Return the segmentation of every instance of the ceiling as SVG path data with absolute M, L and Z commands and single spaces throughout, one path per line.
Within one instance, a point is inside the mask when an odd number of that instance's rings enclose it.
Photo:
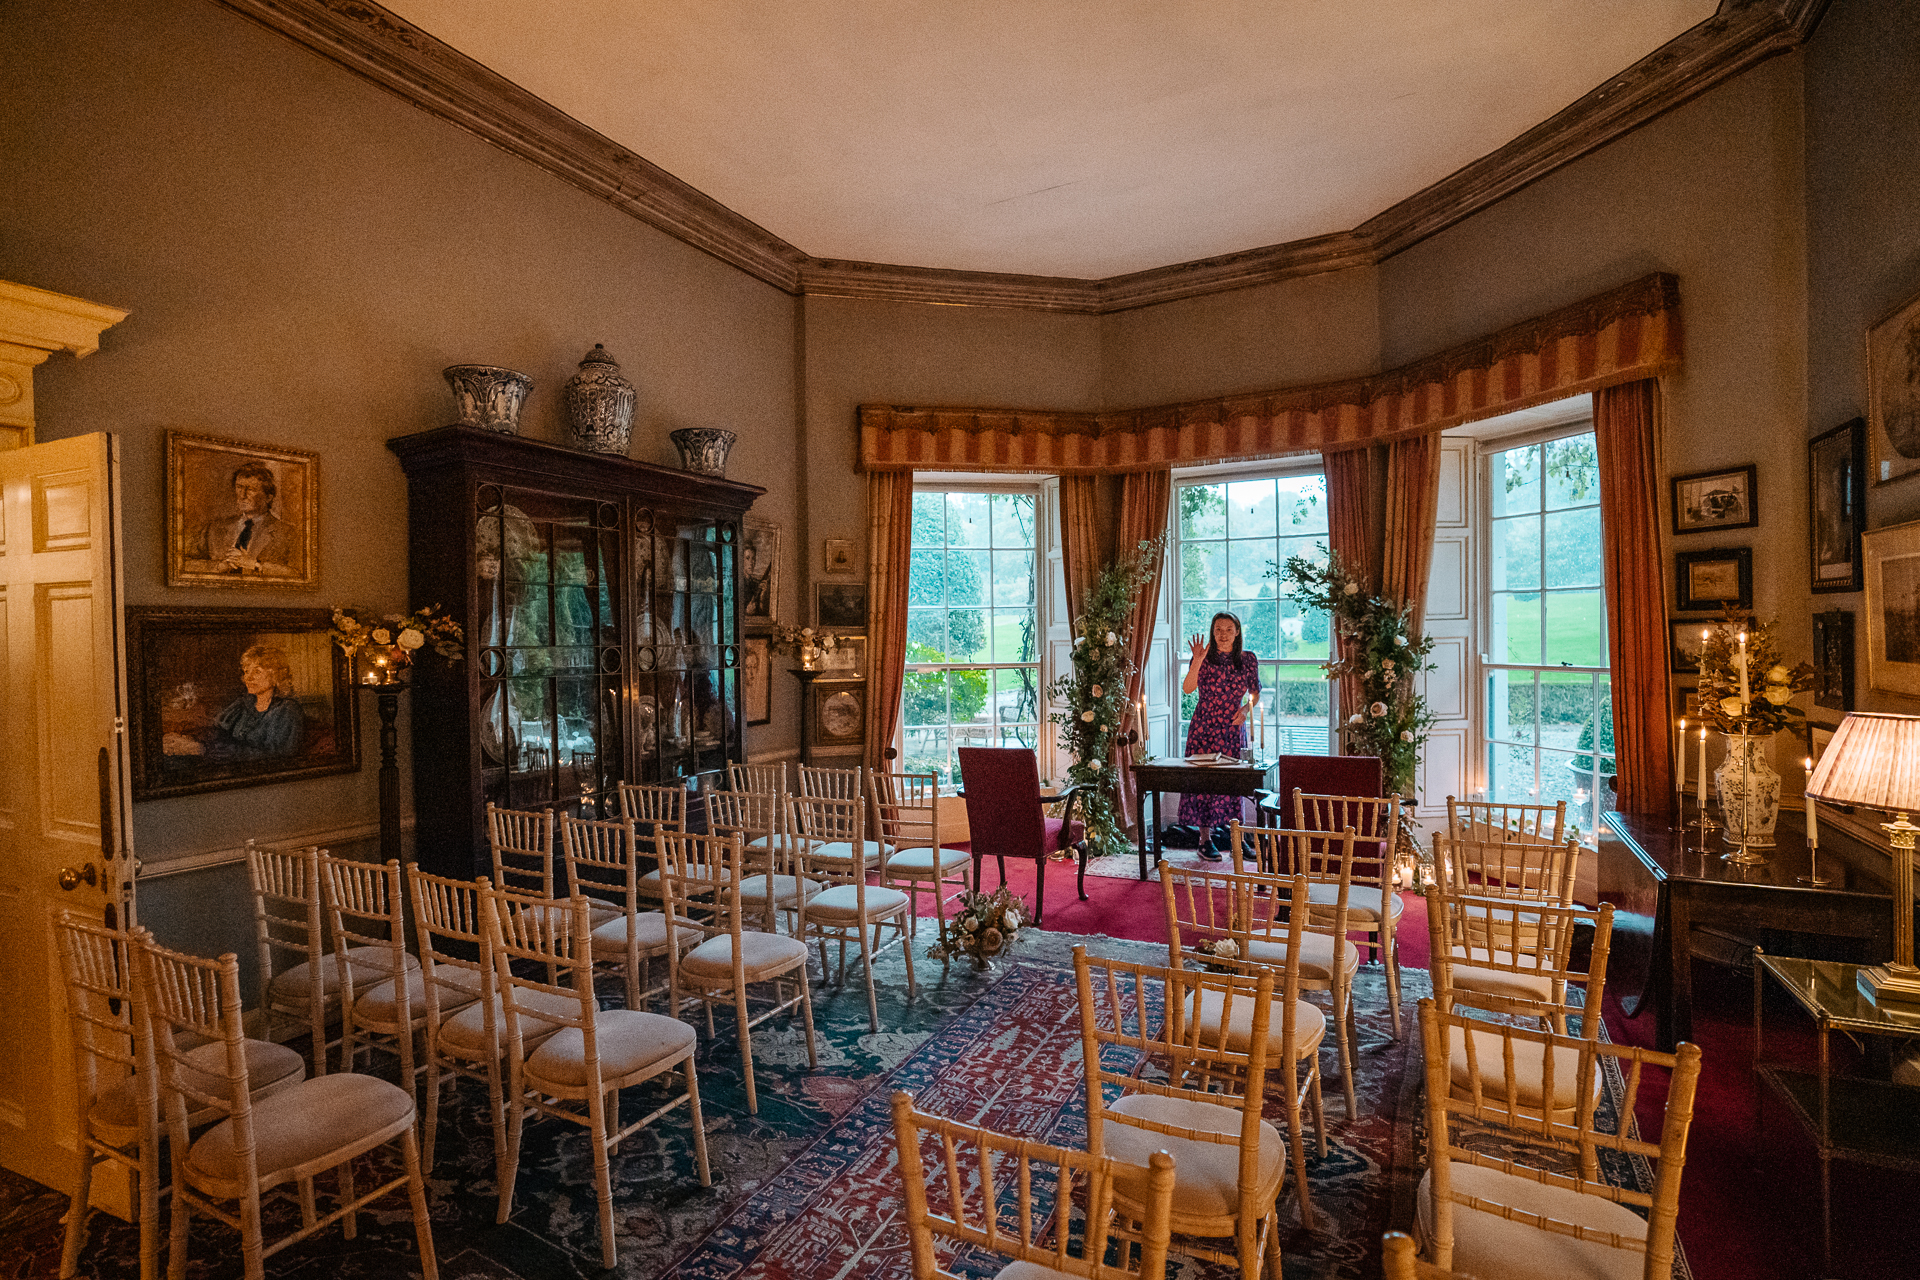
M 1716 13 L 1716 0 L 1027 0 L 1000 4 L 886 0 L 520 0 L 383 0 L 390 12 L 813 258 L 1092 280 L 1348 231 L 1512 142 Z

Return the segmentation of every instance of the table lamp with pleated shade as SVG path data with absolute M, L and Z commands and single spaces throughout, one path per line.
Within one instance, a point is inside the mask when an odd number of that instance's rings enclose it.
M 1859 988 L 1877 1002 L 1920 1003 L 1920 970 L 1913 964 L 1913 856 L 1920 827 L 1908 822 L 1908 812 L 1920 812 L 1920 717 L 1875 713 L 1855 713 L 1843 719 L 1807 783 L 1806 795 L 1813 799 L 1895 813 L 1895 822 L 1881 824 L 1889 834 L 1893 868 L 1893 960 L 1859 970 Z

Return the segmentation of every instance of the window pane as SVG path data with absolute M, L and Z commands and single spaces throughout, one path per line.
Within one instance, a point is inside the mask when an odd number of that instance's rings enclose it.
M 1279 665 L 1271 690 L 1263 695 L 1263 701 L 1271 710 L 1267 750 L 1271 754 L 1328 754 L 1330 749 L 1329 726 L 1332 686 L 1317 667 L 1297 664 Z
M 1021 727 L 1004 727 L 1000 729 L 998 745 L 1004 748 L 1024 748 L 1030 750 L 1037 749 L 1037 730 L 1031 726 Z
M 1031 495 L 995 494 L 990 496 L 991 528 L 992 543 L 997 548 L 1031 548 L 1035 545 L 1034 534 L 1034 499 Z
M 1276 485 L 1272 479 L 1235 482 L 1227 485 L 1228 535 L 1234 538 L 1272 537 L 1276 527 Z
M 1547 485 L 1545 501 L 1548 508 L 1559 508 L 1579 504 L 1597 503 L 1599 496 L 1599 479 L 1595 436 L 1591 432 L 1550 442 L 1543 446 Z
M 1539 587 L 1541 570 L 1540 526 L 1537 519 L 1516 518 L 1497 521 L 1492 524 L 1493 552 L 1491 560 L 1492 579 L 1491 590 L 1523 590 Z
M 1327 529 L 1327 512 L 1324 476 L 1286 478 L 1279 482 L 1279 526 L 1281 534 L 1324 534 Z
M 1236 600 L 1271 599 L 1275 594 L 1276 580 L 1267 576 L 1274 563 L 1276 542 L 1271 538 L 1230 542 L 1228 551 L 1229 597 Z
M 992 661 L 998 663 L 1035 661 L 1038 657 L 1035 630 L 1035 613 L 1031 610 L 993 610 L 990 616 L 991 628 Z
M 1488 798 L 1497 802 L 1531 803 L 1535 801 L 1535 753 L 1533 748 L 1496 743 L 1488 743 L 1489 776 Z
M 990 718 L 988 711 L 990 684 L 989 672 L 977 670 L 955 670 L 947 672 L 950 722 L 956 727 L 968 723 L 986 724 Z
M 1265 657 L 1279 656 L 1276 652 L 1277 641 L 1274 604 L 1270 602 L 1235 603 L 1231 608 L 1241 619 L 1243 631 L 1243 648 Z
M 1606 648 L 1602 607 L 1603 591 L 1549 592 L 1546 596 L 1547 663 L 1597 666 L 1606 665 Z
M 1203 643 L 1210 635 L 1211 618 L 1216 611 L 1223 606 L 1223 602 L 1200 600 L 1187 600 L 1182 604 L 1182 621 L 1180 631 L 1175 640 L 1173 660 L 1177 669 L 1183 673 L 1190 659 L 1188 646 L 1190 638 L 1195 635 L 1202 636 Z
M 946 568 L 945 553 L 941 551 L 925 551 L 916 549 L 911 554 L 908 604 L 930 606 L 944 604 Z
M 979 609 L 952 609 L 947 616 L 949 646 L 946 660 L 952 662 L 988 662 L 987 612 Z
M 1589 507 L 1551 513 L 1544 518 L 1544 566 L 1547 586 L 1600 586 L 1602 581 L 1601 558 L 1601 529 L 1598 508 Z
M 1530 744 L 1534 739 L 1534 673 L 1497 670 L 1488 673 L 1489 684 L 1487 736 L 1491 739 Z
M 947 539 L 949 545 L 983 549 L 990 545 L 988 494 L 949 492 L 947 496 Z
M 978 551 L 948 551 L 947 556 L 947 598 L 950 606 L 986 604 L 992 553 L 982 550 Z
M 1180 593 L 1183 599 L 1223 600 L 1227 598 L 1226 553 L 1225 545 L 1220 543 L 1199 543 L 1182 545 L 1182 570 Z
M 1225 535 L 1226 485 L 1196 485 L 1183 487 L 1179 490 L 1180 534 L 1183 539 L 1201 537 L 1221 537 Z
M 1540 663 L 1540 597 L 1536 594 L 1497 594 L 1492 597 L 1492 636 L 1491 659 L 1496 662 L 1535 664 Z
M 1037 684 L 1034 671 L 1030 668 L 994 671 L 995 699 L 995 718 L 1000 724 L 1037 722 Z
M 1527 446 L 1494 455 L 1491 460 L 1489 507 L 1490 513 L 1496 516 L 1519 512 L 1537 511 L 1540 506 L 1540 446 Z
M 1306 609 L 1289 598 L 1278 603 L 1278 620 L 1276 628 L 1279 642 L 1278 648 L 1272 651 L 1260 650 L 1263 656 L 1329 661 L 1330 628 L 1326 614 Z
M 1295 556 L 1299 556 L 1318 566 L 1324 567 L 1328 560 L 1328 554 L 1325 548 L 1327 536 L 1323 532 L 1317 535 L 1294 537 L 1284 537 L 1278 541 L 1276 551 L 1276 563 L 1282 563 Z M 1276 578 L 1276 590 L 1283 589 Z
M 906 726 L 944 726 L 947 720 L 947 680 L 943 672 L 908 672 L 904 676 L 903 697 L 903 716 Z
M 938 492 L 916 492 L 913 499 L 913 544 L 918 547 L 939 547 L 945 544 L 946 495 Z
M 1541 674 L 1539 688 L 1540 724 L 1540 745 L 1572 752 L 1584 736 L 1591 743 L 1593 704 L 1593 682 L 1591 676 L 1549 671 Z
M 909 611 L 907 662 L 945 662 L 947 644 L 944 611 L 935 609 L 913 609 Z

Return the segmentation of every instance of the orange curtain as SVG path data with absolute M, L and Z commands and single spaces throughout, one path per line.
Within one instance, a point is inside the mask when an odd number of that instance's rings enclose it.
M 1363 448 L 1322 455 L 1328 496 L 1329 546 L 1345 570 L 1370 584 L 1374 581 L 1371 552 L 1372 531 L 1376 518 L 1371 450 Z M 1341 680 L 1338 713 L 1342 721 L 1359 708 L 1359 682 L 1351 677 Z M 1351 657 L 1349 642 L 1336 639 L 1342 659 Z
M 1170 507 L 1171 471 L 1127 472 L 1122 481 L 1116 549 L 1119 555 L 1128 554 L 1142 542 L 1161 538 L 1167 531 Z M 1129 653 L 1133 666 L 1127 689 L 1128 705 L 1136 705 L 1142 694 L 1147 659 L 1157 621 L 1157 610 L 1166 558 L 1164 554 L 1155 562 L 1154 573 L 1134 602 L 1129 631 Z M 1110 762 L 1120 783 L 1116 791 L 1121 822 L 1129 828 L 1136 826 L 1139 794 L 1125 755 L 1117 751 Z
M 1594 420 L 1600 480 L 1604 578 L 1610 659 L 1617 805 L 1622 811 L 1651 816 L 1670 815 L 1673 799 L 1670 720 L 1669 660 L 1659 506 L 1658 390 L 1656 380 L 1647 379 L 1601 390 L 1594 397 Z
M 913 475 L 905 472 L 870 472 L 867 476 L 867 495 L 870 599 L 868 637 L 869 676 L 867 691 L 865 755 L 869 767 L 885 768 L 882 754 L 891 744 L 902 706 L 908 614 L 908 592 L 911 560 Z
M 1060 500 L 1062 535 L 1062 557 L 1068 618 L 1070 623 L 1079 619 L 1084 594 L 1102 571 L 1097 492 L 1101 478 L 1091 475 L 1074 475 L 1060 477 Z
M 1422 624 L 1435 536 L 1441 444 L 1439 435 L 1432 434 L 1395 440 L 1387 446 L 1384 551 L 1379 587 L 1382 596 L 1413 603 L 1413 624 L 1417 632 Z

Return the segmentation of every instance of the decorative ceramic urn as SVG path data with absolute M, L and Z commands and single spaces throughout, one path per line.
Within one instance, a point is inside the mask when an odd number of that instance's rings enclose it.
M 483 429 L 517 435 L 520 413 L 527 396 L 534 384 L 531 376 L 509 369 L 489 365 L 466 364 L 449 366 L 442 372 L 455 397 L 458 425 Z
M 726 464 L 730 450 L 737 438 L 736 433 L 728 430 L 715 428 L 685 428 L 671 432 L 670 437 L 681 453 L 683 468 L 691 472 L 724 477 Z
M 597 343 L 579 364 L 579 370 L 565 385 L 565 398 L 575 446 L 588 451 L 624 455 L 629 452 L 637 393 L 633 385 L 621 375 L 619 364 Z
M 1769 737 L 1726 734 L 1727 757 L 1713 775 L 1724 822 L 1725 843 L 1767 848 L 1776 845 L 1774 833 L 1780 804 L 1781 778 L 1765 759 L 1765 748 Z

